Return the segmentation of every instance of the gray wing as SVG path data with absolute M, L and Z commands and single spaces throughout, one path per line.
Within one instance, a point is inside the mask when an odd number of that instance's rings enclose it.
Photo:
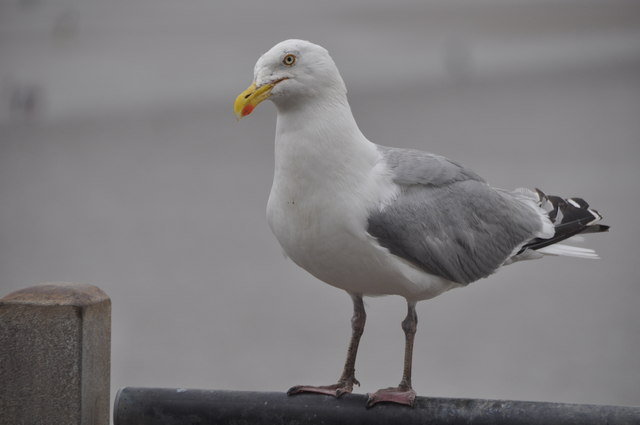
M 530 240 L 541 230 L 542 222 L 536 212 L 509 193 L 493 188 L 473 172 L 442 157 L 418 151 L 378 147 L 394 175 L 394 181 L 402 187 L 400 195 L 390 204 L 378 211 L 372 212 L 368 220 L 368 232 L 392 253 L 408 261 L 429 273 L 460 283 L 467 284 L 492 273 L 508 259 L 517 247 Z
M 406 185 L 441 186 L 459 181 L 473 180 L 480 182 L 485 182 L 482 178 L 472 171 L 467 169 L 443 156 L 436 155 L 421 151 L 407 149 L 391 148 L 377 145 L 377 146 L 388 166 L 394 172 L 394 180 L 397 184 Z

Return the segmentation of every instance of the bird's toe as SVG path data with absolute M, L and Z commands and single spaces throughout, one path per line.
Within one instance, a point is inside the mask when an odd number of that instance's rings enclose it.
M 416 393 L 411 387 L 390 387 L 392 388 L 381 389 L 373 393 L 368 393 L 367 408 L 373 407 L 376 403 L 386 402 L 406 405 L 412 407 L 416 397 Z

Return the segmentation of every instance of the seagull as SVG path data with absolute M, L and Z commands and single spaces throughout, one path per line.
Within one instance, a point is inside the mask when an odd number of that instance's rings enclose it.
M 351 392 L 359 383 L 355 376 L 356 355 L 366 319 L 363 296 L 399 295 L 407 300 L 407 314 L 401 324 L 405 335 L 404 367 L 400 385 L 368 394 L 367 406 L 388 402 L 412 406 L 416 396 L 411 379 L 413 348 L 417 325 L 416 303 L 489 276 L 503 266 L 522 260 L 538 259 L 547 255 L 599 258 L 593 250 L 557 243 L 581 233 L 604 232 L 609 227 L 598 223 L 603 218 L 582 199 L 549 196 L 537 189 L 504 190 L 493 187 L 473 171 L 445 157 L 421 151 L 388 147 L 372 143 L 361 132 L 351 112 L 345 84 L 333 60 L 325 48 L 304 40 L 290 39 L 277 44 L 260 57 L 255 65 L 253 83 L 235 99 L 234 112 L 238 119 L 250 114 L 258 104 L 269 98 L 277 107 L 274 179 L 267 205 L 268 224 L 287 256 L 299 266 L 323 282 L 346 291 L 353 300 L 352 334 L 343 371 L 336 384 L 319 386 L 299 385 L 291 388 L 287 394 L 316 393 L 338 397 Z

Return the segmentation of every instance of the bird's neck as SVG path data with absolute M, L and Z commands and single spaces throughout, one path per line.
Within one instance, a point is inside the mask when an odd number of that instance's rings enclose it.
M 379 154 L 374 144 L 368 141 L 357 126 L 345 95 L 322 99 L 317 99 L 290 107 L 278 106 L 278 113 L 275 148 L 275 178 L 297 179 L 303 185 L 305 181 L 316 186 L 326 179 L 350 179 L 368 173 L 379 159 Z

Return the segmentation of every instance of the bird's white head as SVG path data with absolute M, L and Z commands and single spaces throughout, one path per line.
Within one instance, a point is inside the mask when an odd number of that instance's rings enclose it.
M 279 107 L 295 106 L 298 102 L 304 102 L 311 98 L 331 96 L 345 97 L 346 93 L 345 85 L 333 60 L 326 49 L 318 45 L 303 40 L 291 39 L 279 43 L 273 47 L 259 58 L 254 69 L 254 83 L 236 98 L 234 105 L 234 112 L 238 119 L 250 114 L 257 105 L 266 99 L 270 99 Z

